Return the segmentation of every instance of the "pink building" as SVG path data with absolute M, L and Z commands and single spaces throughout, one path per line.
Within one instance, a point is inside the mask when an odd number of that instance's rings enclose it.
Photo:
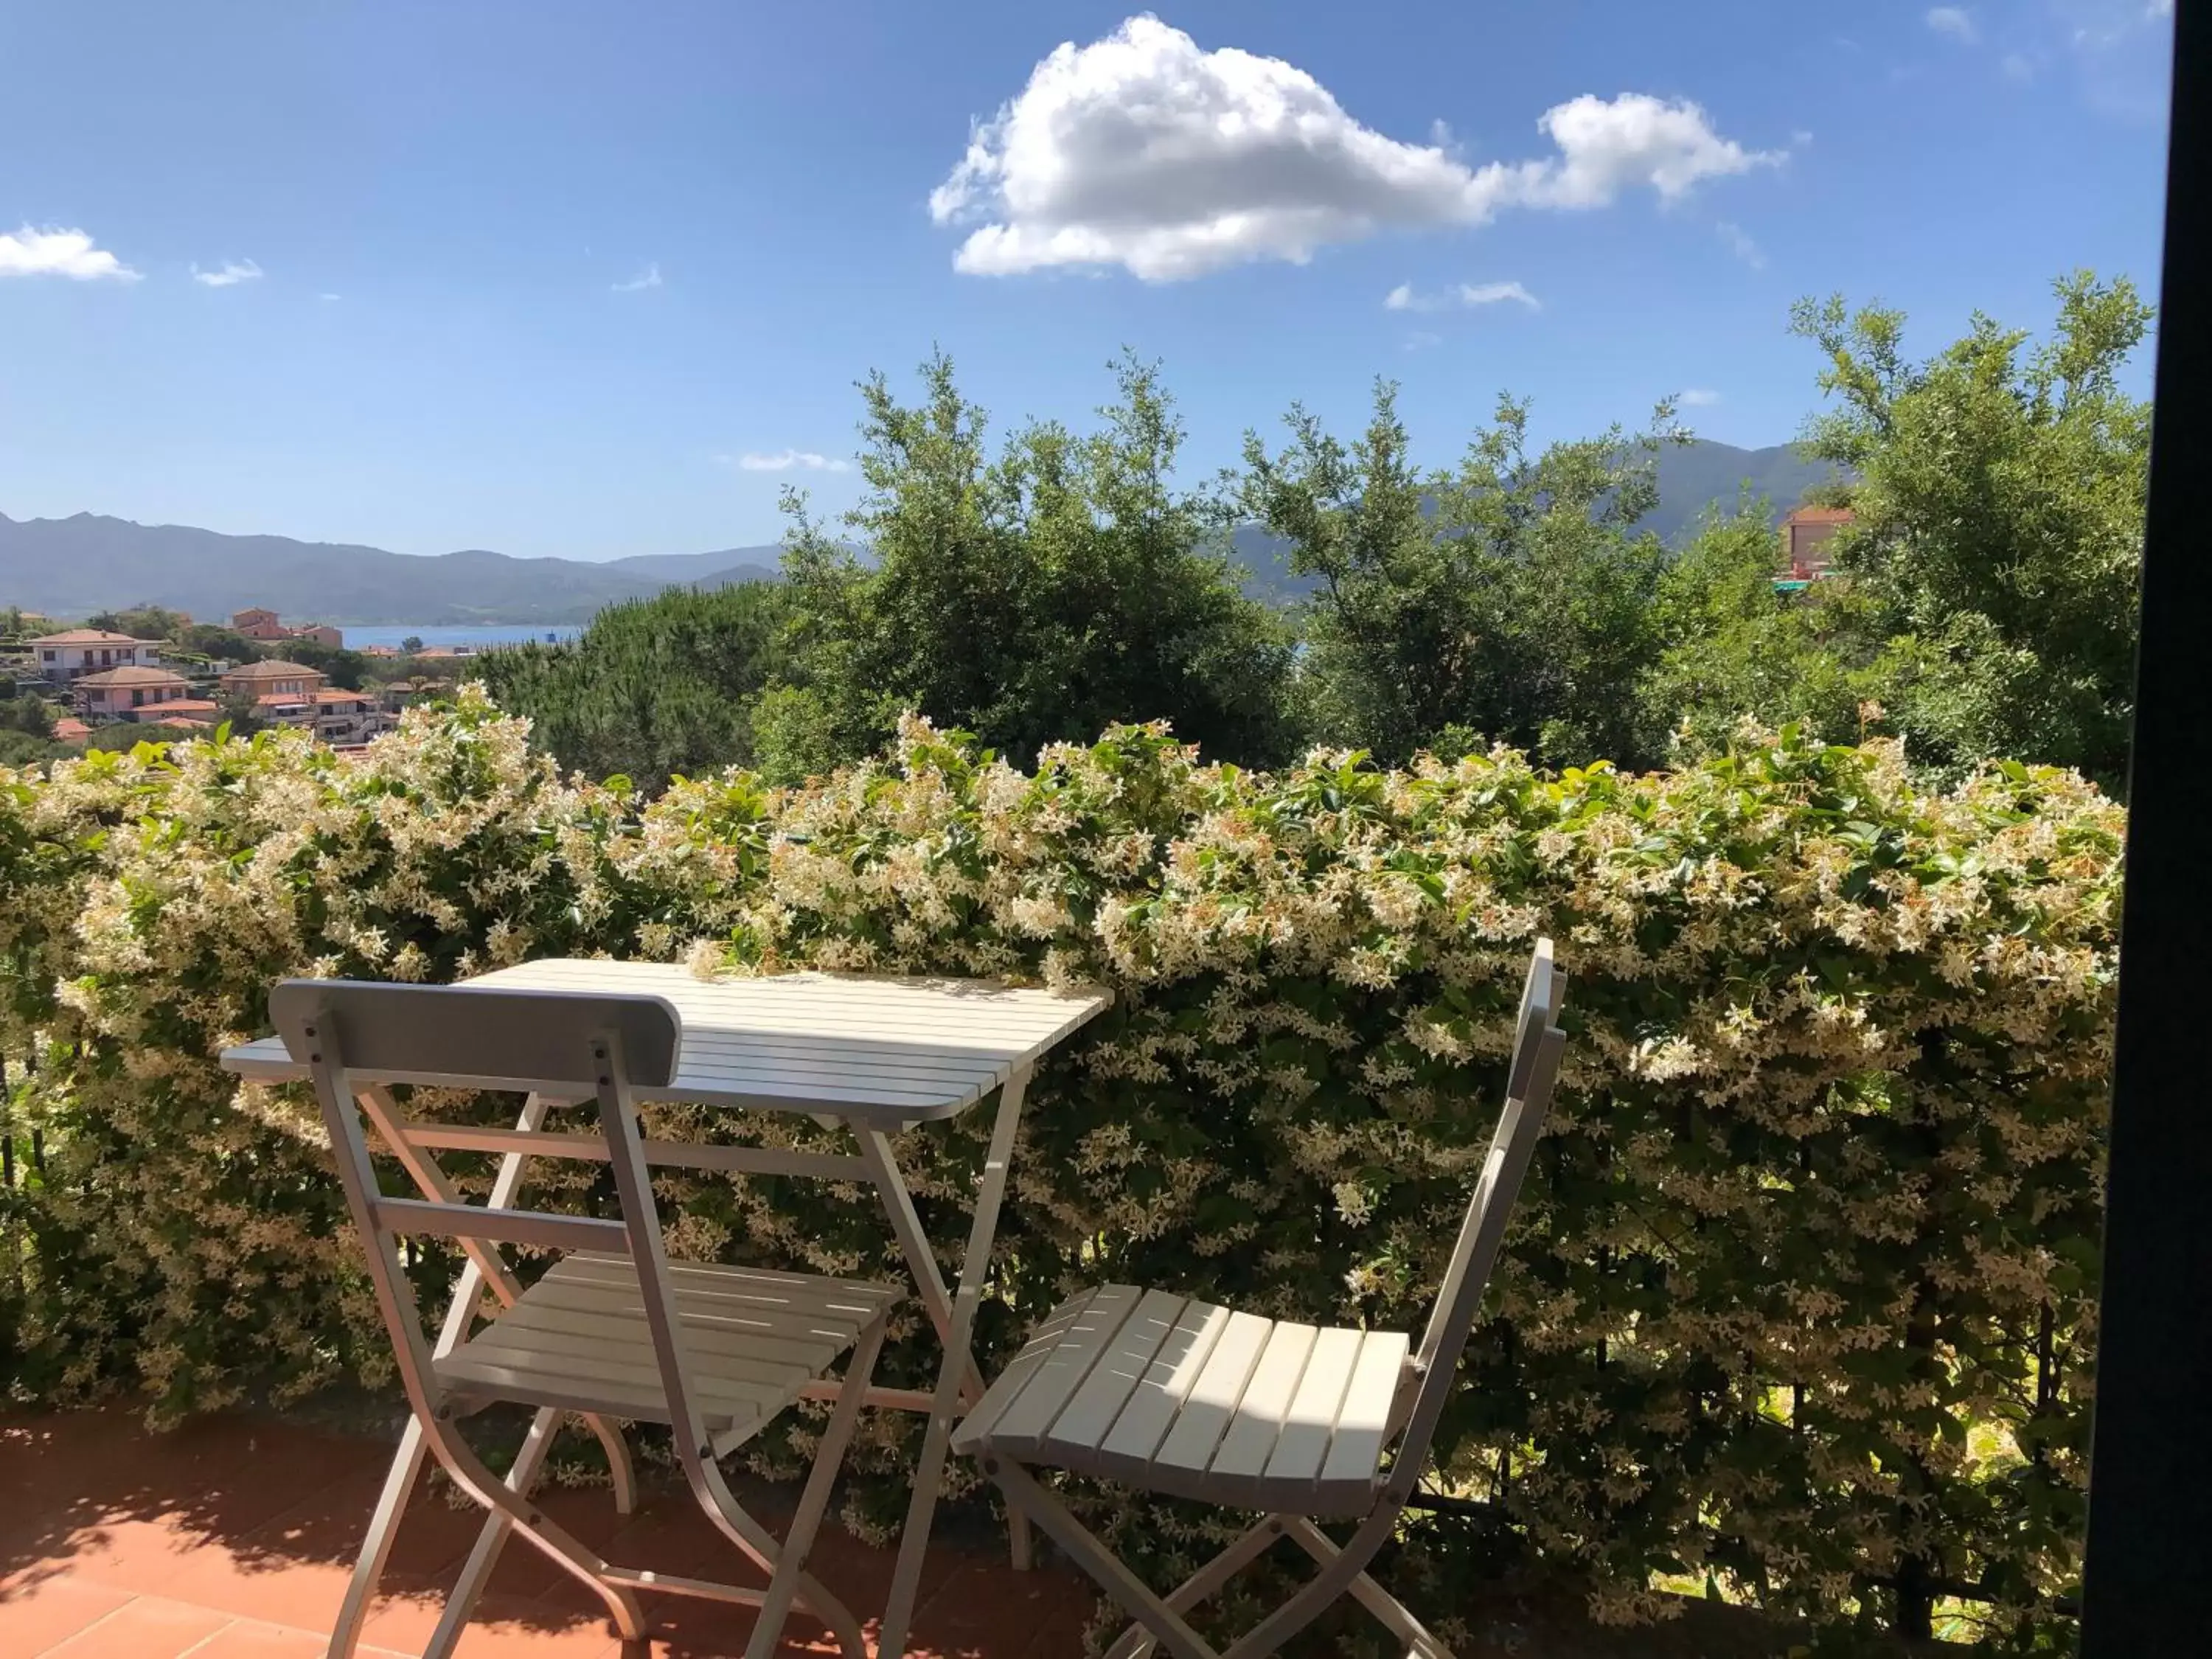
M 71 684 L 81 713 L 92 720 L 135 718 L 138 710 L 163 705 L 188 696 L 191 685 L 183 677 L 160 668 L 125 666 L 82 676 Z
M 1853 521 L 1855 516 L 1849 508 L 1802 507 L 1787 514 L 1782 524 L 1784 553 L 1791 578 L 1797 580 L 1814 580 L 1828 574 L 1831 563 L 1825 546 L 1840 527 Z

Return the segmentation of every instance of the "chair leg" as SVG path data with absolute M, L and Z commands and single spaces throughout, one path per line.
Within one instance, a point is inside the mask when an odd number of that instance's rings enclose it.
M 410 1413 L 381 1492 L 325 1650 L 325 1659 L 352 1659 L 374 1589 L 386 1565 L 402 1514 L 425 1461 L 428 1447 L 420 1420 Z
M 787 1534 L 746 1655 L 746 1659 L 769 1659 L 781 1643 L 781 1632 L 799 1586 L 804 1563 L 826 1508 L 848 1444 L 854 1428 L 887 1328 L 887 1317 L 880 1316 L 859 1338 L 799 1503 Z M 859 1630 L 837 1632 L 845 1659 L 866 1659 Z
M 586 1414 L 584 1419 L 605 1449 L 609 1465 L 614 1507 L 618 1515 L 628 1516 L 635 1512 L 636 1486 L 633 1464 L 618 1426 L 611 1419 L 597 1414 Z
M 1241 1535 L 1164 1598 L 1166 1606 L 1182 1613 L 1200 1604 L 1220 1589 L 1235 1574 L 1262 1555 L 1285 1535 L 1281 1517 L 1271 1516 Z M 1131 1626 L 1106 1652 L 1103 1659 L 1146 1659 L 1157 1644 L 1157 1638 L 1141 1625 Z
M 481 1505 L 505 1516 L 516 1532 L 602 1598 L 619 1636 L 627 1642 L 643 1638 L 643 1614 L 631 1590 L 605 1577 L 608 1563 L 494 1476 L 447 1423 L 437 1422 L 427 1427 L 434 1451 L 459 1486 Z
M 1177 1659 L 1222 1659 L 1170 1606 L 1147 1586 L 1022 1468 L 996 1455 L 986 1455 L 981 1462 L 985 1473 L 1094 1580 Z
M 448 1595 L 439 1622 L 420 1659 L 449 1659 L 466 1626 L 512 1529 L 507 1515 L 495 1510 L 487 1515 L 473 1547 Z M 561 1413 L 554 1407 L 542 1407 L 536 1414 L 503 1484 L 520 1498 L 526 1498 L 535 1486 L 559 1430 Z
M 770 1532 L 739 1505 L 714 1461 L 711 1449 L 703 1449 L 697 1468 L 684 1470 L 695 1498 L 711 1523 L 773 1581 L 781 1559 L 782 1549 Z M 835 1635 L 844 1654 L 866 1656 L 865 1640 L 859 1620 L 820 1581 L 800 1568 L 794 1568 L 796 1587 L 790 1604 L 794 1610 L 812 1615 Z
M 1407 1607 L 1363 1570 L 1351 1582 L 1350 1594 L 1394 1635 L 1408 1644 L 1405 1659 L 1455 1659 L 1449 1649 L 1424 1626 Z M 1324 1566 L 1341 1554 L 1339 1547 L 1308 1519 L 1299 1516 L 1280 1516 L 1284 1532 Z
M 1291 1636 L 1309 1624 L 1363 1577 L 1366 1564 L 1393 1532 L 1402 1503 L 1385 1500 L 1365 1517 L 1348 1547 L 1334 1552 L 1314 1578 L 1227 1650 L 1223 1659 L 1262 1659 L 1275 1653 Z

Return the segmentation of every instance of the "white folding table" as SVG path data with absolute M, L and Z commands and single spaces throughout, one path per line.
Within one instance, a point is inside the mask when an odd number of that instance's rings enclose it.
M 679 965 L 552 958 L 488 973 L 463 982 L 470 987 L 656 994 L 675 1005 L 683 1025 L 675 1076 L 665 1089 L 639 1089 L 638 1097 L 741 1109 L 796 1112 L 847 1126 L 858 1146 L 852 1155 L 649 1139 L 644 1151 L 653 1165 L 869 1182 L 877 1191 L 945 1352 L 933 1392 L 871 1388 L 866 1403 L 929 1414 L 878 1650 L 882 1659 L 903 1654 L 953 1419 L 984 1392 L 971 1343 L 1027 1083 L 1039 1058 L 1110 1004 L 1109 994 L 1010 988 L 988 982 L 802 973 L 747 979 L 703 981 Z M 890 1137 L 913 1125 L 959 1115 L 996 1089 L 1000 1095 L 957 1291 L 948 1290 L 895 1157 Z M 403 1121 L 384 1085 L 437 1079 L 380 1078 L 360 1095 L 363 1110 L 426 1197 L 452 1200 L 453 1187 L 429 1154 L 440 1149 L 503 1153 L 489 1202 L 511 1205 L 532 1149 L 587 1156 L 596 1136 L 556 1136 L 541 1127 L 550 1109 L 569 1103 L 532 1095 L 511 1130 Z M 331 1655 L 351 1653 L 427 1448 L 411 1415 L 332 1633 Z M 521 1288 L 489 1250 L 465 1263 L 435 1350 L 442 1356 L 467 1336 L 483 1288 L 511 1304 Z M 510 1529 L 502 1516 L 488 1519 L 427 1655 L 449 1654 Z M 222 1065 L 245 1079 L 267 1084 L 306 1079 L 278 1037 L 225 1049 Z M 608 1451 L 618 1511 L 634 1503 L 634 1475 L 614 1425 L 590 1420 Z M 1015 1565 L 1028 1565 L 1027 1522 L 1010 1514 Z M 550 1442 L 526 1449 L 542 1458 Z

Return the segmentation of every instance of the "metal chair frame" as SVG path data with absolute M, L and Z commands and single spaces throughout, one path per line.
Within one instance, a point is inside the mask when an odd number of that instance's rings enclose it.
M 1030 1470 L 1049 1463 L 1088 1474 L 1077 1456 L 1017 1455 L 992 1442 L 997 1402 L 988 1393 L 953 1449 L 976 1457 L 990 1479 L 1137 1621 L 1107 1651 L 1106 1659 L 1138 1659 L 1164 1647 L 1181 1659 L 1256 1659 L 1273 1652 L 1347 1591 L 1406 1646 L 1407 1659 L 1451 1659 L 1446 1646 L 1365 1571 L 1413 1497 L 1502 1243 L 1507 1221 L 1548 1111 L 1565 1038 L 1557 1022 L 1565 988 L 1547 939 L 1539 941 L 1524 984 L 1506 1098 L 1426 1328 L 1417 1346 L 1410 1346 L 1389 1399 L 1386 1441 L 1391 1460 L 1359 1505 L 1354 1534 L 1340 1547 L 1304 1512 L 1272 1512 L 1164 1597 L 1154 1592 L 1079 1522 Z M 1219 1652 L 1196 1632 L 1183 1616 L 1285 1539 L 1298 1546 L 1320 1569 L 1312 1579 L 1249 1632 Z M 1207 1492 L 1206 1476 L 1178 1469 L 1172 1480 L 1182 1494 L 1240 1508 L 1234 1483 L 1219 1482 L 1219 1496 Z M 1145 1474 L 1117 1467 L 1110 1478 L 1144 1489 Z M 1024 1382 L 1009 1370 L 1005 1401 L 1015 1401 Z
M 696 1355 L 678 1313 L 632 1089 L 665 1086 L 673 1071 L 681 1027 L 673 1006 L 656 996 L 479 990 L 307 980 L 283 981 L 271 993 L 271 1017 L 294 1060 L 307 1066 L 411 1411 L 408 1437 L 374 1515 L 368 1543 L 329 1645 L 333 1659 L 350 1653 L 424 1448 L 489 1514 L 425 1656 L 452 1652 L 508 1534 L 516 1533 L 599 1596 L 623 1640 L 645 1635 L 639 1590 L 672 1592 L 758 1607 L 747 1659 L 774 1653 L 790 1612 L 807 1613 L 830 1630 L 847 1659 L 865 1659 L 860 1620 L 804 1568 L 869 1385 L 896 1291 L 888 1286 L 841 1287 L 882 1294 L 859 1297 L 848 1359 L 812 1469 L 782 1544 L 737 1503 L 714 1459 L 773 1420 L 779 1406 L 714 1437 L 699 1396 Z M 610 1563 L 544 1514 L 531 1496 L 564 1414 L 582 1414 L 608 1449 L 619 1512 L 633 1504 L 635 1480 L 618 1430 L 581 1382 L 572 1402 L 532 1395 L 538 1408 L 507 1476 L 495 1477 L 458 1431 L 458 1419 L 500 1394 L 496 1387 L 449 1388 L 437 1365 L 465 1342 L 485 1285 L 511 1308 L 524 1292 L 496 1249 L 500 1243 L 618 1256 L 633 1268 L 674 1445 L 691 1492 L 711 1522 L 769 1578 L 764 1589 L 679 1577 Z M 528 1094 L 519 1129 L 537 1131 L 551 1103 L 595 1102 L 600 1137 L 542 1137 L 532 1153 L 609 1163 L 621 1200 L 621 1221 L 512 1208 L 522 1160 L 510 1155 L 486 1206 L 468 1205 L 406 1129 L 387 1091 L 355 1079 L 355 1070 L 383 1079 Z M 410 1282 L 398 1263 L 397 1240 L 410 1234 L 452 1237 L 468 1255 L 439 1340 L 429 1346 Z M 420 1200 L 383 1196 L 362 1127 L 364 1111 L 423 1194 Z

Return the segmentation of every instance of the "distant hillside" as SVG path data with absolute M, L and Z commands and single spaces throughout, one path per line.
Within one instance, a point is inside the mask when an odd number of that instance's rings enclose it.
M 546 557 L 524 559 L 476 549 L 436 556 L 404 556 L 371 547 L 303 542 L 276 536 L 232 536 L 185 526 L 143 525 L 82 513 L 65 520 L 0 520 L 0 601 L 53 616 L 80 617 L 105 609 L 151 602 L 214 621 L 249 605 L 267 606 L 288 618 L 360 624 L 580 623 L 609 603 L 680 584 L 712 585 L 776 575 L 781 550 L 773 545 L 686 555 L 649 555 L 603 562 Z
M 0 514 L 0 607 L 10 605 L 67 618 L 149 602 L 215 621 L 252 605 L 271 608 L 288 618 L 357 624 L 580 623 L 605 605 L 678 585 L 713 586 L 777 575 L 781 550 L 773 545 L 690 554 L 645 555 L 599 562 L 550 557 L 519 558 L 477 549 L 432 556 L 403 556 L 372 547 L 304 542 L 278 536 L 233 536 L 185 526 L 151 526 L 86 513 L 63 520 L 12 520 Z M 1745 483 L 1767 497 L 1778 518 L 1829 473 L 1825 465 L 1802 460 L 1789 446 L 1752 450 L 1702 440 L 1662 454 L 1659 506 L 1645 524 L 1672 542 L 1712 502 L 1732 503 Z M 1235 555 L 1249 570 L 1249 590 L 1278 602 L 1309 592 L 1313 583 L 1290 572 L 1285 547 L 1249 524 L 1234 532 Z
M 1813 488 L 1833 476 L 1827 464 L 1802 459 L 1792 445 L 1748 450 L 1706 439 L 1662 450 L 1659 464 L 1659 503 L 1641 526 L 1678 544 L 1709 505 L 1733 506 L 1744 486 L 1766 499 L 1776 522 Z M 1296 574 L 1289 568 L 1287 547 L 1253 524 L 1238 526 L 1232 538 L 1234 556 L 1248 569 L 1247 590 L 1279 602 L 1303 596 L 1316 585 L 1314 579 Z
M 1695 440 L 1687 445 L 1663 449 L 1659 462 L 1660 504 L 1644 523 L 1669 542 L 1677 542 L 1710 503 L 1733 506 L 1743 485 L 1765 497 L 1777 522 L 1814 487 L 1835 477 L 1835 470 L 1828 463 L 1805 459 L 1790 444 L 1749 450 L 1708 440 Z

